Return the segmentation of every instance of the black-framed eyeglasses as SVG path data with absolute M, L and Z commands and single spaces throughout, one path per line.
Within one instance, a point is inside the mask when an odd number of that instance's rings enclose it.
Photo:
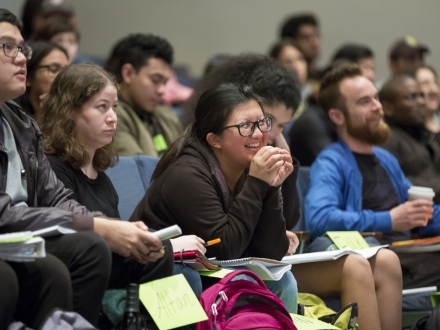
M 425 94 L 422 92 L 416 93 L 416 92 L 414 93 L 409 93 L 404 96 L 405 99 L 410 100 L 415 100 L 419 97 L 423 98 L 424 100 L 425 98 Z
M 47 69 L 48 72 L 53 75 L 57 75 L 64 67 L 59 64 L 55 63 L 51 63 L 53 64 L 46 65 L 42 65 L 35 68 L 35 70 L 42 69 L 42 68 Z
M 244 122 L 240 123 L 240 124 L 227 126 L 222 128 L 222 130 L 229 128 L 236 127 L 237 127 L 238 131 L 241 136 L 245 137 L 249 136 L 253 134 L 255 130 L 255 127 L 258 126 L 259 130 L 262 132 L 266 132 L 270 131 L 272 123 L 272 119 L 271 117 L 267 117 L 262 119 L 261 119 L 254 122 Z
M 2 43 L 1 45 L 3 49 L 4 54 L 8 57 L 15 58 L 18 54 L 18 52 L 20 52 L 25 56 L 27 60 L 31 59 L 32 55 L 32 51 L 31 47 L 27 46 L 19 46 L 15 44 L 11 43 Z

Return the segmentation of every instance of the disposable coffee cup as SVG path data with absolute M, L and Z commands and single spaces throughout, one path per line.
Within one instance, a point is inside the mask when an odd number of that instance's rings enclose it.
M 417 199 L 433 200 L 435 193 L 432 188 L 427 187 L 413 186 L 408 189 L 408 199 L 409 201 Z

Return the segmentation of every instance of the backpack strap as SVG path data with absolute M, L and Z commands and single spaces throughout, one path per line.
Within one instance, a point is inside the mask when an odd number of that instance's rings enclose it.
M 265 284 L 258 275 L 246 269 L 239 269 L 241 270 L 236 270 L 230 273 L 223 278 L 218 284 L 225 285 L 232 281 L 235 277 L 245 275 L 250 277 L 256 281 L 258 285 L 264 288 L 267 288 Z

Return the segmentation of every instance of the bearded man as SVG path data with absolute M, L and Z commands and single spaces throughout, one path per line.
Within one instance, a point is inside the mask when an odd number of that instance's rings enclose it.
M 409 239 L 415 232 L 421 237 L 440 235 L 440 206 L 426 200 L 419 199 L 408 201 L 408 189 L 413 185 L 404 175 L 396 158 L 386 150 L 374 146 L 385 143 L 390 133 L 390 129 L 383 119 L 383 110 L 378 98 L 378 93 L 373 83 L 363 76 L 360 67 L 355 64 L 346 64 L 338 67 L 331 71 L 323 78 L 319 96 L 319 103 L 336 127 L 339 139 L 321 152 L 312 166 L 310 174 L 310 188 L 306 197 L 305 214 L 306 228 L 311 231 L 312 237 L 316 238 L 328 231 L 354 230 L 359 231 L 383 232 L 383 243 L 389 243 L 398 240 Z M 411 288 L 432 285 L 440 285 L 440 270 L 437 262 L 432 262 L 432 257 L 439 259 L 439 252 L 418 254 L 397 253 L 402 265 L 404 288 Z M 316 242 L 325 238 L 320 238 L 311 244 L 317 246 Z

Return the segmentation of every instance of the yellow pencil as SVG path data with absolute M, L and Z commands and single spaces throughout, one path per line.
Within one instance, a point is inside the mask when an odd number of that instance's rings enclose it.
M 203 244 L 205 247 L 216 244 L 221 242 L 221 239 L 220 238 L 216 238 L 216 239 L 211 240 Z

